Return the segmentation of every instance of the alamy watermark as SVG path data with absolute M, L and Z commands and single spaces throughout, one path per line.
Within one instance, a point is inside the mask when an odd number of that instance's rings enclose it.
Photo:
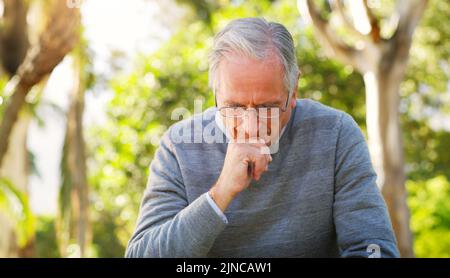
M 366 251 L 369 255 L 368 258 L 381 258 L 381 249 L 379 245 L 377 244 L 371 244 L 367 247 Z

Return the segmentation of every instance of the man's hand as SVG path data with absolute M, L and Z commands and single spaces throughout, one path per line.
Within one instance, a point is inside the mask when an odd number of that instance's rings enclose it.
M 212 198 L 223 212 L 235 197 L 239 193 L 249 186 L 251 179 L 259 180 L 262 174 L 268 170 L 268 164 L 273 160 L 266 145 L 263 140 L 260 140 L 256 143 L 243 143 L 229 142 L 223 168 L 220 176 L 216 184 L 211 188 L 210 193 Z M 249 166 L 252 171 L 249 176 Z

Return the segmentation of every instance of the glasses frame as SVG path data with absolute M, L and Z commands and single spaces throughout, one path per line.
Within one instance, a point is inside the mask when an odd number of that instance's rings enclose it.
M 229 106 L 224 106 L 219 108 L 217 104 L 217 98 L 215 90 L 214 89 L 214 94 L 215 106 L 218 110 L 221 115 L 226 118 L 231 118 L 231 119 L 235 118 L 236 119 L 240 119 L 244 117 L 246 113 L 245 113 L 241 116 L 230 116 L 232 117 L 223 114 L 222 112 L 224 109 L 231 108 L 235 108 L 237 107 Z M 285 108 L 276 106 L 272 107 L 267 107 L 270 108 L 278 108 L 282 111 L 280 112 L 286 112 L 288 106 L 293 94 L 293 92 L 289 92 L 288 97 L 284 106 L 284 107 Z M 248 113 L 249 109 L 252 109 L 256 111 L 257 113 L 258 118 L 260 118 L 260 116 L 259 116 L 257 108 L 243 108 L 239 107 L 244 110 Z M 265 119 L 271 119 L 279 117 L 279 114 L 278 116 L 272 117 L 261 117 L 261 118 Z

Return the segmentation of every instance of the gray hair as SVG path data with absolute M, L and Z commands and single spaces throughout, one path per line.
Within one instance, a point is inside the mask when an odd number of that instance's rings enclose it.
M 284 83 L 286 88 L 290 94 L 292 93 L 300 72 L 297 63 L 293 38 L 287 29 L 281 24 L 274 22 L 268 22 L 262 18 L 240 18 L 232 21 L 215 36 L 212 50 L 209 57 L 209 85 L 215 91 L 218 85 L 217 71 L 222 58 L 229 53 L 236 53 L 261 60 L 265 58 L 270 52 L 274 50 L 283 66 L 284 70 Z

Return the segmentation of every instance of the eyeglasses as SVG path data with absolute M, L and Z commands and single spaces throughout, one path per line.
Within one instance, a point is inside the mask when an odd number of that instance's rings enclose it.
M 256 112 L 257 118 L 260 119 L 268 119 L 279 118 L 280 112 L 284 112 L 286 111 L 292 95 L 293 94 L 289 93 L 288 97 L 284 106 L 284 107 L 273 106 L 269 106 L 253 108 L 252 107 L 248 108 L 231 106 L 226 106 L 218 108 L 219 112 L 223 117 L 228 118 L 238 119 L 242 118 L 251 111 Z M 215 94 L 215 105 L 217 108 L 217 100 Z

